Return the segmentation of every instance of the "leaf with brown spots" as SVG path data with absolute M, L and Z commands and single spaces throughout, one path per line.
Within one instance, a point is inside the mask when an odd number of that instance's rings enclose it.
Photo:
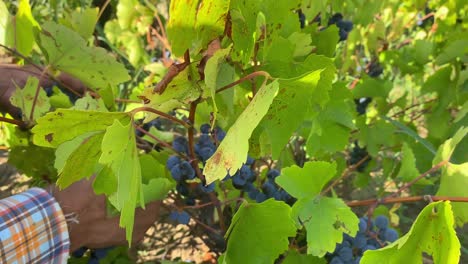
M 62 25 L 51 22 L 47 22 L 42 25 L 42 31 L 36 34 L 36 39 L 47 60 L 48 64 L 55 69 L 65 72 L 79 79 L 88 87 L 99 90 L 108 86 L 115 86 L 130 79 L 124 66 L 115 60 L 115 58 L 108 54 L 105 49 L 96 47 L 88 47 L 85 40 L 76 32 Z
M 31 76 L 28 79 L 23 89 L 17 86 L 15 91 L 11 97 L 10 100 L 13 105 L 21 109 L 23 121 L 33 121 L 49 111 L 50 109 L 50 103 L 48 98 L 45 92 L 42 88 L 38 87 L 40 81 L 36 78 Z M 37 89 L 39 89 L 39 93 L 34 107 L 34 112 L 32 116 L 32 120 L 30 120 L 32 110 Z
M 207 161 L 203 172 L 206 178 L 208 184 L 218 179 L 223 179 L 228 171 L 232 174 L 240 168 L 245 161 L 247 157 L 249 146 L 249 139 L 253 131 L 267 112 L 278 90 L 278 81 L 276 80 L 267 85 L 264 83 L 259 90 L 253 99 L 238 118 L 233 125 L 228 131 L 224 139 L 213 156 Z

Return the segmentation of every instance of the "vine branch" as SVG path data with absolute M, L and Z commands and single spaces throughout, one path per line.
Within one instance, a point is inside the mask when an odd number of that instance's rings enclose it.
M 131 111 L 130 111 L 132 115 L 135 115 L 136 113 L 144 111 L 145 112 L 150 112 L 161 116 L 165 118 L 180 124 L 187 128 L 190 128 L 191 126 L 191 125 L 173 116 L 150 107 L 142 106 L 144 107 L 139 107 L 134 109 Z
M 228 89 L 241 83 L 247 80 L 249 80 L 259 76 L 263 76 L 268 79 L 271 78 L 271 77 L 268 72 L 264 71 L 258 71 L 251 73 L 230 84 L 227 85 L 216 90 L 216 93 L 218 93 Z

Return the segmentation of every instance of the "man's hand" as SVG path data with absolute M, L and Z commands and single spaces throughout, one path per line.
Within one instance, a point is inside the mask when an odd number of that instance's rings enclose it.
M 109 218 L 106 214 L 106 200 L 104 195 L 96 195 L 93 190 L 92 185 L 92 180 L 82 180 L 73 184 L 64 190 L 60 190 L 56 187 L 53 187 L 53 195 L 62 208 L 64 215 L 75 214 L 79 223 L 67 221 L 70 238 L 70 253 L 83 246 L 90 248 L 102 248 L 117 245 L 123 245 L 127 244 L 125 230 L 119 227 L 119 216 Z M 145 210 L 138 208 L 135 215 L 135 221 L 132 241 L 135 243 L 141 240 L 149 227 L 155 222 L 159 214 L 160 201 L 147 204 Z

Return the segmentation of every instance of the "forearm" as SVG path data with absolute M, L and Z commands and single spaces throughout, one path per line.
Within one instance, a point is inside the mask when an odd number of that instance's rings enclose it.
M 33 188 L 25 192 L 0 200 L 0 263 L 35 263 L 66 263 L 69 253 L 70 242 L 68 233 L 66 220 L 60 207 L 54 197 L 44 190 L 39 188 Z

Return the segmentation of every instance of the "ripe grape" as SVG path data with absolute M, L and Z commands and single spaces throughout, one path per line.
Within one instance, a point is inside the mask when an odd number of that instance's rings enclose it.
M 202 124 L 200 127 L 200 132 L 203 134 L 209 134 L 211 130 L 211 126 L 208 124 Z
M 270 197 L 272 197 L 276 191 L 277 189 L 277 188 L 274 183 L 270 180 L 266 180 L 262 186 L 262 189 L 264 193 Z
M 279 171 L 276 169 L 273 169 L 269 170 L 267 174 L 267 178 L 272 179 L 272 180 L 276 178 L 276 177 L 280 175 L 280 171 Z
M 182 137 L 176 137 L 172 143 L 172 148 L 178 152 L 188 154 L 188 142 L 186 138 Z
M 166 166 L 169 170 L 173 168 L 173 167 L 181 162 L 181 160 L 179 156 L 174 155 L 169 157 L 166 163 Z
M 332 258 L 332 260 L 328 263 L 331 264 L 345 264 L 345 263 L 340 257 L 336 256 Z
M 384 237 L 386 241 L 393 242 L 397 240 L 399 236 L 396 230 L 392 228 L 387 228 L 384 234 Z
M 338 255 L 341 259 L 345 261 L 349 261 L 352 260 L 353 256 L 352 248 L 344 246 L 346 247 L 343 247 L 339 250 Z
M 192 166 L 188 161 L 183 161 L 178 165 L 180 166 L 180 170 L 182 174 L 185 178 L 190 180 L 194 179 L 196 175 L 195 172 L 195 171 Z
M 207 161 L 215 152 L 215 149 L 210 147 L 203 147 L 198 153 L 203 162 Z
M 258 192 L 256 197 L 255 199 L 257 203 L 260 203 L 264 201 L 268 198 L 264 193 L 260 192 Z
M 170 173 L 171 171 L 171 175 L 176 182 L 180 182 L 182 180 L 183 176 L 183 174 L 180 168 L 180 166 L 179 164 L 171 168 Z
M 386 216 L 382 215 L 380 215 L 375 218 L 375 223 L 376 227 L 380 229 L 384 229 L 388 227 L 389 221 L 389 220 Z
M 202 191 L 206 193 L 209 193 L 214 191 L 215 187 L 215 183 L 214 182 L 210 184 L 205 186 L 206 185 L 204 185 L 200 183 L 199 186 Z

